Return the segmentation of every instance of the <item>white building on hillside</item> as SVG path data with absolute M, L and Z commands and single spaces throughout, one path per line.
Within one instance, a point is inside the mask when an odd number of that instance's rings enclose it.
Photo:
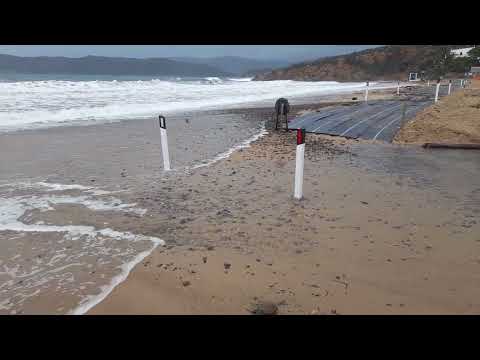
M 452 48 L 451 53 L 455 58 L 462 57 L 466 57 L 468 56 L 468 52 L 474 48 L 475 47 L 468 47 L 470 48 L 453 49 Z

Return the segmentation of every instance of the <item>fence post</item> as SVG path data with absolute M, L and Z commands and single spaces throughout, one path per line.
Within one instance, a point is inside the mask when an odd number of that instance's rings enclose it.
M 170 165 L 167 134 L 166 129 L 166 120 L 164 116 L 160 115 L 159 117 L 159 121 L 161 138 L 161 142 L 163 158 L 164 166 L 164 170 L 171 170 Z
M 435 97 L 435 103 L 438 102 L 438 98 L 440 85 L 440 81 L 439 79 L 436 86 Z
M 305 142 L 305 138 L 306 132 L 304 128 L 300 129 L 297 129 L 297 136 L 296 159 L 295 177 L 294 192 L 294 198 L 298 199 L 298 200 L 302 199 L 303 195 L 303 182 L 304 162 Z
M 365 102 L 369 101 L 368 100 L 368 93 L 369 85 L 369 81 L 366 82 L 365 97 Z

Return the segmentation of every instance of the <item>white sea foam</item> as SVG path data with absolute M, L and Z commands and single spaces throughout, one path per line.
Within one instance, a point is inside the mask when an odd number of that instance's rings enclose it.
M 7 190 L 11 192 L 20 189 L 30 189 L 34 188 L 41 189 L 48 192 L 57 191 L 78 190 L 95 195 L 107 195 L 115 193 L 123 192 L 125 190 L 110 191 L 102 190 L 97 188 L 84 186 L 79 184 L 61 184 L 42 182 L 20 182 L 12 184 L 13 183 L 0 184 L 0 188 L 7 188 Z
M 126 279 L 132 268 L 159 245 L 163 245 L 164 241 L 155 237 L 117 231 L 108 227 L 98 229 L 93 226 L 79 225 L 61 225 L 47 224 L 43 221 L 32 222 L 31 211 L 55 211 L 55 205 L 66 204 L 82 205 L 93 211 L 133 212 L 141 215 L 145 214 L 145 210 L 136 208 L 134 204 L 124 203 L 111 196 L 105 196 L 106 191 L 102 190 L 102 196 L 95 195 L 93 188 L 80 185 L 70 185 L 40 182 L 36 183 L 24 183 L 3 185 L 22 191 L 22 195 L 14 196 L 9 192 L 7 197 L 0 196 L 0 231 L 18 232 L 19 234 L 48 232 L 60 233 L 63 238 L 60 243 L 67 241 L 81 241 L 74 252 L 61 247 L 49 255 L 48 261 L 35 258 L 33 265 L 21 267 L 14 265 L 19 260 L 17 256 L 0 261 L 0 276 L 6 279 L 0 286 L 0 310 L 14 311 L 13 306 L 20 307 L 27 299 L 31 298 L 44 288 L 56 284 L 57 288 L 65 287 L 64 291 L 69 291 L 73 294 L 78 291 L 79 284 L 75 285 L 75 274 L 67 270 L 73 267 L 85 268 L 89 265 L 81 261 L 86 255 L 104 259 L 96 264 L 107 264 L 113 261 L 119 262 L 117 273 L 96 295 L 83 296 L 81 302 L 71 313 L 82 314 L 104 299 L 116 286 Z M 150 249 L 138 251 L 130 245 L 119 254 L 116 246 L 105 247 L 105 238 L 128 244 L 143 242 L 151 243 Z M 81 195 L 65 195 L 66 191 L 81 191 Z M 24 195 L 25 189 L 35 190 L 33 194 Z M 9 241 L 15 241 L 19 236 L 10 236 Z M 22 285 L 17 285 L 20 278 Z M 50 252 L 44 247 L 43 251 Z M 31 248 L 32 252 L 36 246 Z
M 220 83 L 224 82 L 218 77 L 207 77 L 204 79 L 211 83 Z
M 230 78 L 227 80 L 232 81 L 245 82 L 252 81 L 253 79 L 253 77 L 248 77 L 250 78 Z
M 41 182 L 37 182 L 35 183 L 24 183 L 21 185 L 30 186 L 40 186 L 48 189 L 46 190 L 49 191 L 55 191 L 74 190 L 90 190 L 94 188 L 92 187 L 87 187 L 82 185 L 76 184 L 61 184 L 51 183 Z
M 128 275 L 135 266 L 146 258 L 159 245 L 164 245 L 163 241 L 159 239 L 155 240 L 151 240 L 154 244 L 151 249 L 140 253 L 131 261 L 121 265 L 121 272 L 117 275 L 111 279 L 110 283 L 106 286 L 101 287 L 100 294 L 87 296 L 76 308 L 69 312 L 70 315 L 82 315 L 88 312 L 89 310 L 102 301 L 112 292 L 114 288 L 127 279 Z
M 365 83 L 308 82 L 286 80 L 276 81 L 250 81 L 246 79 L 222 80 L 218 78 L 210 78 L 204 81 L 168 81 L 155 79 L 147 81 L 64 81 L 56 80 L 36 81 L 0 82 L 0 131 L 91 123 L 137 118 L 147 118 L 158 115 L 159 111 L 166 114 L 181 111 L 234 107 L 257 104 L 283 97 L 297 97 L 348 92 L 364 89 Z M 396 84 L 383 84 L 371 83 L 370 89 L 395 87 Z

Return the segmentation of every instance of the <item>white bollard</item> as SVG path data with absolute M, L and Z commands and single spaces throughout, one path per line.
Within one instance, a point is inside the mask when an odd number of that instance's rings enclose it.
M 294 192 L 294 198 L 298 199 L 298 200 L 302 199 L 303 195 L 303 183 L 304 163 L 305 141 L 305 129 L 297 129 L 297 136 L 296 159 L 295 177 Z
M 452 94 L 451 93 L 451 90 L 452 82 L 450 79 L 448 89 L 448 95 Z
M 366 82 L 365 97 L 365 102 L 369 101 L 368 100 L 368 93 L 369 85 L 369 81 Z
M 397 95 L 400 95 L 400 82 L 398 82 L 397 85 Z
M 171 170 L 170 165 L 167 134 L 166 129 L 166 122 L 165 117 L 160 115 L 159 117 L 159 121 L 161 138 L 161 142 L 163 158 L 164 166 L 164 170 Z M 163 119 L 163 124 L 162 122 Z
M 427 81 L 427 86 L 430 86 L 430 80 Z
M 435 99 L 435 103 L 438 102 L 438 98 L 440 85 L 440 82 L 438 82 L 436 86 Z

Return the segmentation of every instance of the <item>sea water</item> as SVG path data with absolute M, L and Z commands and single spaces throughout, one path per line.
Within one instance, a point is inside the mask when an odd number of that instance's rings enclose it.
M 154 117 L 160 113 L 169 114 L 180 111 L 207 110 L 271 104 L 280 97 L 292 98 L 328 95 L 363 90 L 366 83 L 340 83 L 332 81 L 311 82 L 287 80 L 273 81 L 252 81 L 252 78 L 220 78 L 216 77 L 200 78 L 163 78 L 116 76 L 91 76 L 0 74 L 0 132 L 80 124 L 85 125 L 106 122 Z M 371 88 L 383 88 L 394 87 L 394 84 L 382 83 L 370 83 Z

